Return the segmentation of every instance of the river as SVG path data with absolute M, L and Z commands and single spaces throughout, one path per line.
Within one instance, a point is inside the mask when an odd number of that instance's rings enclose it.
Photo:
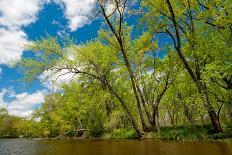
M 165 141 L 159 141 L 150 139 L 140 140 L 40 140 L 18 139 L 0 139 L 0 155 L 232 155 L 232 144 L 219 142 L 187 142 Z

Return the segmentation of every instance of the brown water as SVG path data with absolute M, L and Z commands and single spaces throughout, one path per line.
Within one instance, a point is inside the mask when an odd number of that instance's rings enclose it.
M 36 140 L 20 139 L 0 139 L 0 155 L 232 155 L 232 144 L 224 143 L 200 142 L 168 142 L 152 140 L 44 140 L 40 141 Z

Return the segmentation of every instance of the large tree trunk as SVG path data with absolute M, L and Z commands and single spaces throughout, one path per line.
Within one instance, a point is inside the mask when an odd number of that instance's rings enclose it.
M 228 112 L 230 116 L 230 118 L 232 121 L 232 106 L 228 104 L 227 105 Z
M 153 129 L 159 131 L 160 130 L 159 117 L 159 111 L 158 106 L 156 103 L 153 107 L 153 112 L 152 117 L 153 115 L 152 122 L 151 121 Z
M 230 100 L 226 103 L 226 107 L 227 107 L 230 118 L 231 121 L 232 119 L 232 98 L 230 94 L 229 99 Z
M 203 100 L 204 104 L 204 106 L 205 106 L 210 117 L 211 122 L 214 130 L 216 133 L 220 132 L 224 132 L 223 131 L 221 127 L 220 122 L 214 109 L 210 103 L 209 101 L 208 94 L 204 85 L 200 82 L 197 83 L 198 90 Z

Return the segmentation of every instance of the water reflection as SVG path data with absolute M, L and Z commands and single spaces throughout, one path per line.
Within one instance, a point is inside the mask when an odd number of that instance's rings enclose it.
M 0 155 L 36 155 L 171 155 L 232 155 L 232 144 L 224 143 L 198 142 L 168 142 L 152 140 L 45 140 L 41 141 L 22 139 L 0 139 Z

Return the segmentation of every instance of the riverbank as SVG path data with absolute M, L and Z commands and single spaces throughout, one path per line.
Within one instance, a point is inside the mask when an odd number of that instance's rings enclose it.
M 144 137 L 142 138 L 165 140 L 169 140 L 198 141 L 210 140 L 213 141 L 228 141 L 232 142 L 232 126 L 230 125 L 224 126 L 224 132 L 215 134 L 212 130 L 210 126 L 211 125 L 206 125 L 202 126 L 194 126 L 188 127 L 184 126 L 170 127 L 161 127 L 160 132 L 153 132 L 145 133 Z M 121 129 L 117 129 L 110 133 L 106 134 L 103 135 L 102 138 L 106 138 L 125 139 L 131 139 L 136 138 L 136 133 L 132 130 Z
M 160 128 L 160 132 L 156 131 L 157 132 L 152 132 L 144 133 L 144 136 L 140 139 L 149 139 L 179 141 L 218 141 L 231 142 L 232 144 L 232 125 L 224 125 L 223 128 L 224 129 L 223 133 L 219 133 L 215 134 L 212 130 L 211 126 L 209 125 L 200 126 L 196 125 L 197 126 L 186 126 L 166 127 L 162 127 Z M 50 140 L 55 139 L 53 140 L 62 139 L 137 139 L 137 134 L 133 131 L 135 130 L 127 129 L 117 129 L 110 131 L 106 131 L 100 135 L 96 135 L 95 137 L 91 136 L 90 133 L 86 132 L 81 136 L 70 135 L 53 137 L 26 137 L 22 136 L 16 137 L 4 136 L 6 137 L 0 137 L 1 138 L 30 138 L 38 140 Z
M 162 140 L 167 141 L 165 140 L 172 141 L 220 141 L 232 143 L 232 125 L 225 125 L 223 126 L 224 130 L 224 132 L 215 134 L 212 130 L 211 126 L 209 125 L 199 126 L 195 125 L 197 126 L 193 126 L 185 127 L 187 126 L 166 127 L 161 127 L 160 132 L 152 132 L 144 133 L 144 137 L 140 139 L 151 139 Z M 90 135 L 86 134 L 81 137 L 66 137 L 52 138 L 53 139 L 137 139 L 137 134 L 133 131 L 135 130 L 123 129 L 116 129 L 114 130 L 109 132 L 109 131 L 97 137 L 91 137 Z

